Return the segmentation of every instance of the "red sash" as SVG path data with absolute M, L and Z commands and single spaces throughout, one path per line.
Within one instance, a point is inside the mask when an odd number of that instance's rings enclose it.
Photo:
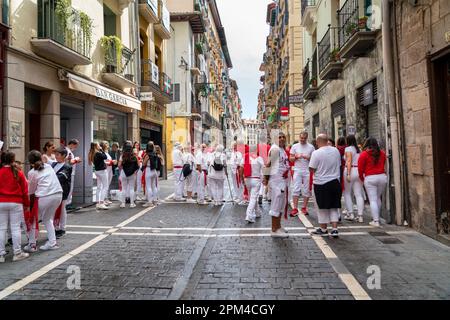
M 62 206 L 63 202 L 61 202 L 61 203 L 58 207 L 55 213 L 54 220 L 54 225 L 55 227 L 59 227 L 61 215 L 62 213 Z
M 144 193 L 145 195 L 146 189 L 146 175 L 147 167 L 145 167 L 141 178 L 141 182 L 139 183 L 141 183 L 143 187 Z
M 241 182 L 239 171 L 237 169 L 236 174 L 236 179 L 238 188 L 240 188 Z
M 288 214 L 289 200 L 289 194 L 288 185 L 286 184 L 285 194 L 286 200 L 284 216 L 285 216 L 285 220 L 289 219 L 288 218 Z M 283 174 L 283 178 L 286 179 L 290 178 L 289 177 L 290 169 Z
M 36 234 L 36 238 L 38 237 L 39 231 L 39 218 L 38 197 L 35 197 L 33 203 L 33 207 L 32 205 L 31 211 L 26 211 L 24 214 L 24 219 L 26 224 L 27 230 L 27 232 L 31 232 L 33 224 L 35 224 Z

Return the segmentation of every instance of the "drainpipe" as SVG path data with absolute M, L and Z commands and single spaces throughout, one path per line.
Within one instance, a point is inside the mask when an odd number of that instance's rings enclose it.
M 392 155 L 394 198 L 395 203 L 394 212 L 394 220 L 397 225 L 402 225 L 403 221 L 402 190 L 402 178 L 401 180 L 402 168 L 400 158 L 399 123 L 397 116 L 397 108 L 395 96 L 395 79 L 393 59 L 393 53 L 392 49 L 393 45 L 392 36 L 390 25 L 391 18 L 390 5 L 390 0 L 382 0 L 382 25 L 383 57 L 384 82 L 385 88 L 385 104 L 390 125 L 391 145 L 391 157 Z

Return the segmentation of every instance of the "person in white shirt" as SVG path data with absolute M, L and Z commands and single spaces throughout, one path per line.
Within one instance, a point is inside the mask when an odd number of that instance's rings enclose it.
M 249 163 L 245 163 L 244 166 L 245 166 L 244 171 L 246 171 L 245 181 L 248 191 L 250 200 L 247 208 L 245 220 L 249 223 L 254 223 L 256 218 L 261 217 L 261 213 L 260 208 L 257 204 L 260 189 L 262 181 L 261 180 L 263 176 L 264 161 L 262 157 L 258 155 L 257 150 L 257 145 L 251 145 L 249 149 L 249 155 L 247 159 Z
M 196 202 L 192 197 L 195 178 L 195 173 L 194 175 L 195 167 L 195 163 L 196 161 L 194 156 L 192 153 L 191 146 L 187 145 L 189 146 L 185 146 L 183 156 L 183 161 L 184 165 L 189 164 L 189 165 L 191 169 L 191 173 L 186 177 L 182 177 L 182 179 L 185 179 L 186 192 L 187 196 L 187 203 L 196 203 Z
M 224 196 L 224 182 L 226 178 L 226 156 L 224 153 L 224 148 L 222 145 L 218 145 L 215 151 L 210 159 L 210 164 L 208 176 L 208 182 L 211 186 L 211 193 L 213 201 L 215 206 L 220 206 L 223 204 Z
M 338 231 L 337 226 L 339 219 L 339 210 L 341 206 L 342 191 L 340 181 L 340 175 L 341 157 L 337 148 L 327 145 L 328 139 L 326 134 L 320 134 L 316 140 L 319 149 L 313 152 L 309 166 L 314 172 L 314 177 L 313 181 L 314 187 L 314 197 L 316 201 L 318 209 L 318 219 L 320 226 L 313 234 L 322 235 L 328 234 L 327 225 L 331 222 L 333 229 L 331 233 L 332 237 L 338 237 Z
M 183 197 L 184 187 L 185 181 L 182 175 L 182 169 L 184 164 L 183 157 L 182 147 L 180 143 L 176 142 L 174 146 L 174 149 L 172 153 L 172 158 L 174 177 L 175 182 L 174 187 L 175 188 L 174 193 L 174 201 L 183 201 L 187 200 Z
M 208 165 L 207 156 L 206 150 L 207 148 L 206 144 L 202 144 L 200 150 L 197 151 L 195 159 L 196 161 L 197 180 L 198 184 L 197 191 L 197 203 L 201 205 L 206 204 L 205 199 L 205 195 L 207 184 Z
M 42 156 L 39 151 L 33 150 L 28 155 L 28 159 L 32 169 L 28 172 L 29 190 L 30 198 L 34 198 L 32 213 L 34 216 L 34 220 L 28 233 L 29 244 L 23 249 L 28 252 L 37 252 L 36 239 L 38 234 L 37 227 L 37 223 L 36 219 L 42 221 L 46 228 L 48 240 L 40 249 L 44 251 L 49 250 L 54 250 L 59 248 L 57 244 L 54 225 L 53 221 L 55 213 L 61 203 L 63 195 L 63 191 L 54 169 L 50 165 L 42 163 Z
M 352 222 L 355 218 L 353 206 L 352 191 L 356 200 L 358 211 L 358 222 L 363 223 L 364 201 L 363 193 L 364 195 L 363 184 L 359 177 L 358 168 L 358 162 L 361 151 L 360 150 L 354 135 L 350 135 L 346 137 L 346 145 L 348 146 L 345 150 L 345 154 L 344 158 L 346 163 L 345 165 L 343 177 L 344 181 L 344 200 L 347 210 L 347 215 L 343 218 Z
M 308 214 L 307 207 L 309 199 L 311 195 L 309 188 L 310 177 L 309 162 L 312 154 L 315 150 L 314 146 L 308 143 L 308 133 L 303 131 L 300 135 L 300 142 L 293 145 L 290 151 L 290 161 L 295 161 L 293 180 L 293 188 L 292 192 L 293 196 L 293 208 L 291 212 L 291 216 L 295 216 L 299 213 L 298 206 L 300 192 L 303 197 L 303 202 L 302 213 L 306 215 Z
M 281 217 L 283 213 L 287 214 L 288 196 L 288 181 L 290 170 L 289 159 L 285 150 L 286 146 L 286 137 L 284 133 L 280 132 L 279 133 L 278 145 L 273 144 L 269 152 L 269 161 L 266 166 L 267 170 L 265 170 L 264 184 L 269 186 L 271 194 L 270 198 L 271 198 L 270 214 L 272 217 L 272 231 L 271 236 L 276 237 L 285 238 L 289 236 L 286 230 L 281 225 Z
M 109 190 L 113 176 L 113 167 L 114 163 L 110 154 L 109 153 L 109 148 L 110 150 L 109 143 L 106 141 L 101 141 L 100 146 L 107 157 L 108 158 L 104 161 L 107 167 L 107 189 L 108 191 L 104 201 L 105 205 L 111 205 L 112 203 L 108 198 L 109 194 Z
M 242 153 L 238 150 L 238 146 L 237 142 L 233 142 L 233 152 L 231 153 L 230 162 L 232 178 L 233 187 L 233 191 L 234 201 L 239 204 L 243 201 L 244 185 L 244 181 L 242 181 L 243 172 L 244 158 Z

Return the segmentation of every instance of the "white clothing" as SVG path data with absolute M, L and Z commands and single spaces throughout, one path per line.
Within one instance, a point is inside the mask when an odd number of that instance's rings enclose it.
M 69 162 L 69 163 L 72 167 L 72 174 L 70 191 L 68 196 L 67 203 L 67 204 L 71 204 L 72 202 L 75 179 L 75 176 L 77 164 L 71 164 L 70 161 L 71 160 L 75 158 L 74 154 L 73 153 L 70 149 L 69 147 L 66 147 L 68 154 L 66 158 Z
M 314 146 L 308 143 L 304 144 L 299 143 L 295 144 L 294 144 L 290 150 L 290 154 L 295 156 L 296 155 L 304 155 L 309 157 L 310 158 L 312 154 L 315 150 Z M 302 158 L 301 159 L 297 159 L 295 160 L 294 171 L 310 172 L 309 171 L 309 162 L 311 161 L 306 159 Z
M 311 192 L 309 187 L 310 177 L 309 167 L 307 171 L 300 170 L 296 170 L 294 171 L 293 180 L 293 186 L 292 195 L 298 197 L 300 196 L 300 194 L 304 197 L 309 197 L 311 196 Z
M 182 168 L 174 168 L 173 173 L 174 171 L 174 176 L 173 174 L 174 180 L 174 199 L 177 200 L 181 199 L 183 196 L 184 189 L 185 183 L 185 179 L 182 173 Z
M 201 171 L 201 173 L 197 171 L 198 172 L 197 177 L 197 182 L 198 186 L 197 191 L 197 199 L 198 201 L 202 201 L 205 199 L 206 183 L 205 184 L 206 179 L 205 172 L 203 171 Z
M 196 160 L 193 154 L 189 152 L 183 154 L 183 160 L 184 164 L 189 164 L 191 167 L 192 171 L 190 175 L 185 178 L 186 179 L 185 183 L 186 191 L 189 192 L 193 192 L 194 186 L 194 181 L 196 181 L 195 173 L 196 171 Z
M 62 193 L 60 194 L 55 194 L 43 197 L 39 197 L 38 202 L 39 220 L 42 220 L 42 222 L 45 226 L 47 233 L 48 240 L 51 246 L 56 245 L 56 238 L 54 224 L 54 219 L 55 213 L 57 209 L 61 203 L 62 199 Z M 36 244 L 36 225 L 34 222 L 30 231 L 28 234 L 29 240 L 29 244 Z
M 271 165 L 270 171 L 271 179 L 275 178 L 276 179 L 283 179 L 283 175 L 290 171 L 290 166 L 288 156 L 285 150 L 281 148 L 277 145 L 273 144 L 269 151 L 269 158 Z
M 105 164 L 107 165 L 108 183 L 108 191 L 109 189 L 109 185 L 110 187 L 111 183 L 113 176 L 113 167 L 108 164 L 112 161 L 112 158 L 109 153 L 105 152 L 107 159 L 105 160 Z
M 28 174 L 28 181 L 29 193 L 30 195 L 35 194 L 36 197 L 41 197 L 48 196 L 56 194 L 62 194 L 63 191 L 56 174 L 52 167 L 48 164 L 44 164 L 44 169 L 37 171 L 33 168 Z
M 202 170 L 207 170 L 208 166 L 208 157 L 207 153 L 204 153 L 200 151 L 198 152 L 197 153 L 195 158 L 196 162 L 195 160 L 196 167 L 198 165 L 200 165 Z
M 358 165 L 358 161 L 360 154 L 361 153 L 357 153 L 357 151 L 355 147 L 354 146 L 350 146 L 350 147 L 345 148 L 345 153 L 344 158 L 345 162 L 347 161 L 347 157 L 346 155 L 347 153 L 351 153 L 352 155 L 352 165 L 353 167 L 357 167 Z M 358 170 L 356 169 L 355 169 L 356 171 Z
M 211 154 L 209 174 L 208 175 L 209 179 L 218 179 L 222 180 L 226 179 L 225 172 L 226 161 L 226 157 L 224 153 L 215 153 Z M 213 167 L 214 163 L 214 161 L 218 161 L 218 163 L 224 164 L 224 168 L 220 171 L 216 171 Z
M 260 208 L 257 204 L 260 189 L 262 182 L 261 183 L 261 178 L 247 178 L 245 181 L 248 190 L 249 196 L 249 202 L 246 213 L 246 220 L 254 222 L 257 216 L 257 214 L 260 215 Z
M 318 220 L 319 224 L 323 224 L 336 223 L 339 221 L 340 214 L 339 213 L 339 209 L 318 209 Z
M 157 201 L 158 199 L 158 193 L 157 182 L 159 175 L 159 173 L 155 170 L 151 170 L 148 166 L 145 171 L 145 181 L 147 201 L 150 202 Z
M 62 200 L 61 208 L 61 212 L 60 221 L 58 226 L 55 226 L 55 230 L 65 230 L 66 226 L 67 218 L 67 209 L 66 211 L 67 200 Z
M 278 146 L 279 145 L 274 144 L 270 149 L 269 153 L 271 165 L 270 172 L 270 177 L 269 184 L 271 204 L 270 209 L 270 215 L 274 217 L 280 217 L 285 212 L 286 206 L 288 199 L 288 193 L 289 173 L 290 169 L 289 160 L 286 151 Z
M 0 256 L 6 255 L 5 246 L 7 239 L 6 235 L 8 227 L 8 219 L 9 222 L 13 244 L 13 248 L 14 254 L 21 254 L 21 224 L 23 213 L 23 205 L 16 203 L 8 203 L 0 203 Z
M 134 188 L 136 181 L 136 177 L 137 177 L 136 173 L 128 177 L 126 175 L 122 170 L 120 176 L 122 187 L 122 191 L 120 195 L 120 200 L 122 204 L 126 204 L 126 198 L 130 198 L 130 204 L 134 204 L 135 200 L 135 193 Z
M 220 202 L 224 200 L 224 180 L 222 179 L 209 179 L 208 181 L 208 185 L 209 183 L 211 187 L 211 196 L 214 202 L 215 201 Z
M 345 205 L 349 214 L 353 214 L 353 206 L 352 191 L 355 196 L 357 204 L 358 210 L 358 216 L 362 216 L 364 209 L 363 184 L 359 177 L 358 168 L 352 168 L 351 173 L 351 177 L 350 175 L 351 180 L 349 183 L 347 180 L 347 169 L 345 167 L 343 176 L 344 182 L 344 195 Z
M 97 184 L 96 195 L 96 199 L 97 203 L 100 203 L 104 201 L 107 196 L 109 187 L 108 182 L 108 174 L 106 168 L 105 170 L 101 170 L 95 171 L 96 178 Z M 122 183 L 123 185 L 123 180 Z M 133 187 L 134 189 L 134 184 Z
M 309 165 L 311 169 L 316 169 L 314 174 L 314 178 L 313 183 L 317 185 L 323 185 L 327 183 L 336 179 L 340 180 L 341 156 L 337 148 L 329 146 L 324 146 L 313 152 Z
M 239 175 L 238 171 L 231 173 L 232 182 L 233 186 L 233 195 L 234 199 L 232 200 L 236 200 L 238 202 L 242 202 L 244 194 L 244 183 Z
M 263 175 L 263 169 L 265 165 L 264 162 L 263 158 L 259 156 L 255 157 L 250 156 L 251 173 L 251 177 L 262 177 Z
M 237 168 L 244 165 L 244 161 L 242 153 L 238 151 L 233 151 L 231 154 L 230 160 L 231 170 L 234 175 L 237 171 Z
M 183 158 L 183 154 L 181 150 L 175 149 L 172 153 L 172 160 L 174 168 L 176 166 L 182 167 L 184 163 Z
M 56 159 L 54 155 L 51 155 L 50 157 L 45 154 L 43 154 L 42 157 L 45 163 L 50 164 L 48 165 L 52 165 L 55 161 L 56 163 Z
M 387 182 L 387 174 L 380 174 L 378 175 L 372 175 L 366 176 L 364 181 L 364 185 L 366 189 L 370 204 L 372 217 L 374 221 L 379 221 L 380 216 L 380 212 L 382 205 L 381 197 L 385 190 Z

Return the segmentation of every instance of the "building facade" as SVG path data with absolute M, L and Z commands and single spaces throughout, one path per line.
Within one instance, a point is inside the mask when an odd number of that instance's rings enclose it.
M 141 102 L 137 99 L 138 85 L 138 54 L 137 19 L 138 9 L 137 2 L 122 0 L 109 0 L 90 2 L 78 0 L 69 1 L 41 0 L 28 1 L 12 0 L 7 12 L 3 12 L 3 20 L 10 28 L 10 38 L 6 50 L 6 57 L 2 122 L 2 139 L 5 143 L 4 150 L 9 149 L 15 152 L 18 160 L 25 163 L 25 168 L 28 168 L 26 156 L 31 149 L 41 150 L 46 141 L 52 141 L 58 146 L 76 138 L 81 142 L 79 148 L 75 153 L 84 160 L 78 167 L 75 184 L 74 201 L 80 203 L 92 202 L 92 170 L 87 161 L 88 150 L 91 141 L 123 142 L 127 139 L 138 140 L 139 134 L 138 114 L 141 109 Z

